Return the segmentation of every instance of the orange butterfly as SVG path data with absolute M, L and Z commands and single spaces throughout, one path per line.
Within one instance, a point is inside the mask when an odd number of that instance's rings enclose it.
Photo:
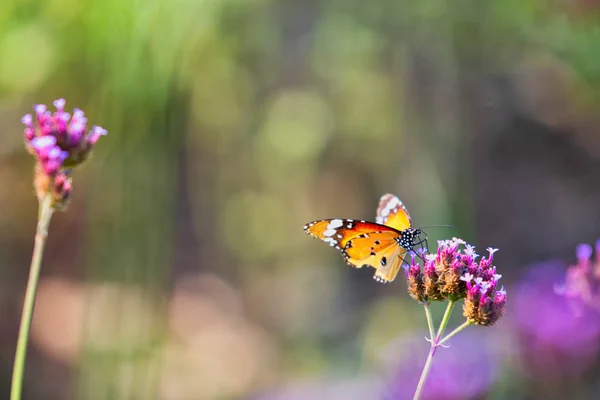
M 385 283 L 393 281 L 397 275 L 407 253 L 411 251 L 416 246 L 427 242 L 419 237 L 423 232 L 419 229 L 412 227 L 411 217 L 402 202 L 395 196 L 391 194 L 386 194 L 381 197 L 377 211 L 376 223 L 364 221 L 356 221 L 349 219 L 328 219 L 311 222 L 305 225 L 304 229 L 306 233 L 329 244 L 342 252 L 347 264 L 358 269 L 366 265 L 376 269 L 374 279 L 380 282 Z

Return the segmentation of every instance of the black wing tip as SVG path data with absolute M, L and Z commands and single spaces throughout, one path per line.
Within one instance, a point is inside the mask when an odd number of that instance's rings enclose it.
M 306 223 L 303 227 L 304 232 L 314 237 L 315 236 L 311 234 L 309 230 L 310 230 L 311 227 L 315 225 L 322 220 L 316 220 L 318 221 L 313 221 Z

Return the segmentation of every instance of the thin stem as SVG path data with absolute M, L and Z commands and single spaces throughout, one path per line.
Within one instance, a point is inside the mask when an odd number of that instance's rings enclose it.
M 429 330 L 430 340 L 434 341 L 433 340 L 435 335 L 433 321 L 429 304 L 425 303 L 424 306 L 427 321 Z
M 432 344 L 425 364 L 419 381 L 414 395 L 413 400 L 419 400 L 421 396 L 424 385 L 430 370 L 434 355 L 435 351 L 435 345 Z
M 443 334 L 446 328 L 448 323 L 455 304 L 455 302 L 451 300 L 449 300 L 449 302 L 441 322 L 440 325 L 439 329 L 436 336 L 434 344 L 436 348 L 439 344 L 439 341 Z
M 442 345 L 455 335 L 471 325 L 471 322 L 467 321 L 464 322 L 464 323 L 455 329 L 445 337 L 441 340 L 439 341 L 438 345 Z
M 431 368 L 431 366 L 435 352 L 439 344 L 438 345 L 439 340 L 445 329 L 448 323 L 455 303 L 450 300 L 447 307 L 443 317 L 438 331 L 435 337 L 432 341 L 430 350 L 419 381 L 414 395 L 413 400 L 419 400 L 421 396 L 423 389 Z
M 43 253 L 48 231 L 48 229 L 53 212 L 52 205 L 52 193 L 44 197 L 40 203 L 35 241 L 31 264 L 22 313 L 15 357 L 12 380 L 10 400 L 20 400 L 22 391 L 24 368 L 27 350 L 28 339 L 34 307 L 38 281 Z

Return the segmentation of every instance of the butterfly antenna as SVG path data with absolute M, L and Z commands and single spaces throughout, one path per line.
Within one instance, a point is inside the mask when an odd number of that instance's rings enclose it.
M 421 226 L 420 229 L 425 228 L 448 228 L 452 230 L 454 230 L 454 227 L 451 225 L 429 225 L 427 226 Z

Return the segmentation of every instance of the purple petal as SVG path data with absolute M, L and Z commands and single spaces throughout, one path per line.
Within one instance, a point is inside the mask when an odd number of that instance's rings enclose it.
M 42 104 L 38 104 L 34 106 L 34 110 L 36 113 L 37 114 L 42 114 L 46 112 L 47 108 L 47 106 Z
M 53 104 L 57 110 L 61 111 L 63 110 L 66 103 L 65 99 L 64 99 L 61 98 L 54 101 Z
M 99 126 L 94 126 L 92 130 L 89 134 L 87 138 L 87 142 L 92 145 L 96 143 L 100 137 L 101 136 L 107 135 L 107 131 L 101 127 Z M 413 253 L 411 250 L 411 258 Z
M 27 114 L 23 116 L 21 120 L 22 123 L 29 127 L 32 125 L 32 116 L 31 114 Z
M 589 261 L 591 257 L 593 250 L 591 245 L 585 243 L 583 244 L 579 244 L 576 248 L 576 255 L 579 262 L 582 263 Z
M 36 137 L 31 140 L 30 144 L 32 148 L 37 149 L 41 149 L 56 145 L 56 138 L 53 136 L 42 136 L 40 137 Z

